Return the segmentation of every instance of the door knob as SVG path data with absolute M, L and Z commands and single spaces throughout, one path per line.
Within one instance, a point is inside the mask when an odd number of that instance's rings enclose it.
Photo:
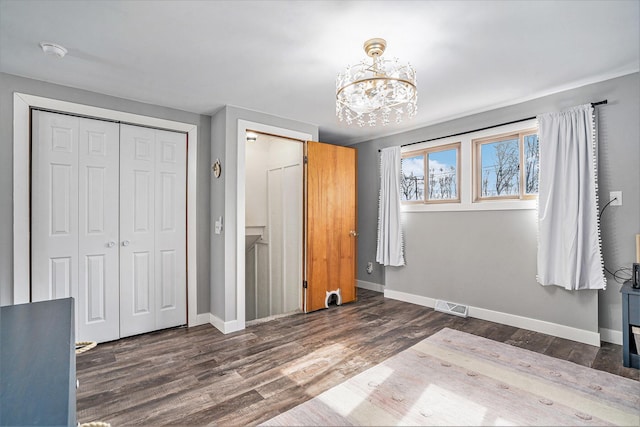
M 122 243 L 123 246 L 128 246 L 130 243 L 130 241 L 128 240 L 124 240 Z
M 349 235 L 353 237 L 357 237 L 358 235 L 358 234 L 355 230 L 351 230 L 349 233 Z
M 113 241 L 109 241 L 108 244 L 107 244 L 109 248 L 111 248 L 115 246 L 115 242 Z

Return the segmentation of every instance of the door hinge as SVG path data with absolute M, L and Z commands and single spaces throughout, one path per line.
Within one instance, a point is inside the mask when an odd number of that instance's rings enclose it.
M 308 283 L 305 279 L 305 281 L 303 281 L 303 288 L 306 289 L 308 288 Z
M 303 160 L 304 164 L 308 164 L 308 156 L 305 155 L 303 158 Z

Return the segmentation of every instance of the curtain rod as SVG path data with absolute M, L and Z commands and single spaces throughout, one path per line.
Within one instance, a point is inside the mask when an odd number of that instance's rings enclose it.
M 418 141 L 401 145 L 401 147 L 409 146 L 422 143 L 429 142 L 441 139 L 458 136 L 466 134 L 480 131 L 490 129 L 496 127 L 503 126 L 520 122 L 535 119 L 538 117 L 536 116 L 521 119 L 507 122 L 495 125 L 484 127 L 468 131 L 453 134 L 440 137 L 432 138 L 426 140 Z M 609 100 L 604 100 L 600 101 L 591 103 L 592 107 L 594 107 L 607 104 Z M 382 150 L 378 149 L 378 153 Z

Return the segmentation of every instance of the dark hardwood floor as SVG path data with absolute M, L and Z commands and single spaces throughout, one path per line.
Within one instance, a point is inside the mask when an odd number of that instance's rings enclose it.
M 358 302 L 305 315 L 299 314 L 253 325 L 240 332 L 224 335 L 209 325 L 160 331 L 103 344 L 77 356 L 77 373 L 80 383 L 77 396 L 78 421 L 82 423 L 94 421 L 110 422 L 112 426 L 129 425 L 244 425 L 262 422 L 307 400 L 411 346 L 445 327 L 460 330 L 640 381 L 640 371 L 622 367 L 621 346 L 605 343 L 599 348 L 513 327 L 471 318 L 460 318 L 415 305 L 382 298 L 382 294 L 358 289 Z

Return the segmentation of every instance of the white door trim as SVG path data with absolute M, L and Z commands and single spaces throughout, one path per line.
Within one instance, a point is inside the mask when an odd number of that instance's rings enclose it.
M 237 329 L 233 330 L 240 330 L 245 328 L 245 242 L 245 187 L 246 175 L 245 177 L 246 133 L 247 130 L 252 130 L 273 135 L 291 138 L 306 141 L 312 140 L 313 136 L 310 134 L 283 128 L 276 127 L 255 122 L 238 119 L 237 150 L 237 177 L 236 181 L 237 185 L 236 192 L 237 197 L 236 222 L 236 258 L 235 266 L 227 264 L 226 268 L 232 271 L 234 267 L 236 271 L 236 297 Z
M 29 303 L 30 268 L 29 263 L 29 184 L 30 108 L 41 108 L 98 118 L 112 120 L 182 132 L 186 132 L 188 136 L 187 203 L 187 267 L 188 283 L 187 287 L 188 315 L 188 325 L 193 326 L 199 324 L 197 317 L 197 270 L 196 219 L 196 175 L 197 153 L 197 129 L 196 125 L 74 103 L 14 92 L 13 153 L 13 271 L 14 285 L 13 304 Z

